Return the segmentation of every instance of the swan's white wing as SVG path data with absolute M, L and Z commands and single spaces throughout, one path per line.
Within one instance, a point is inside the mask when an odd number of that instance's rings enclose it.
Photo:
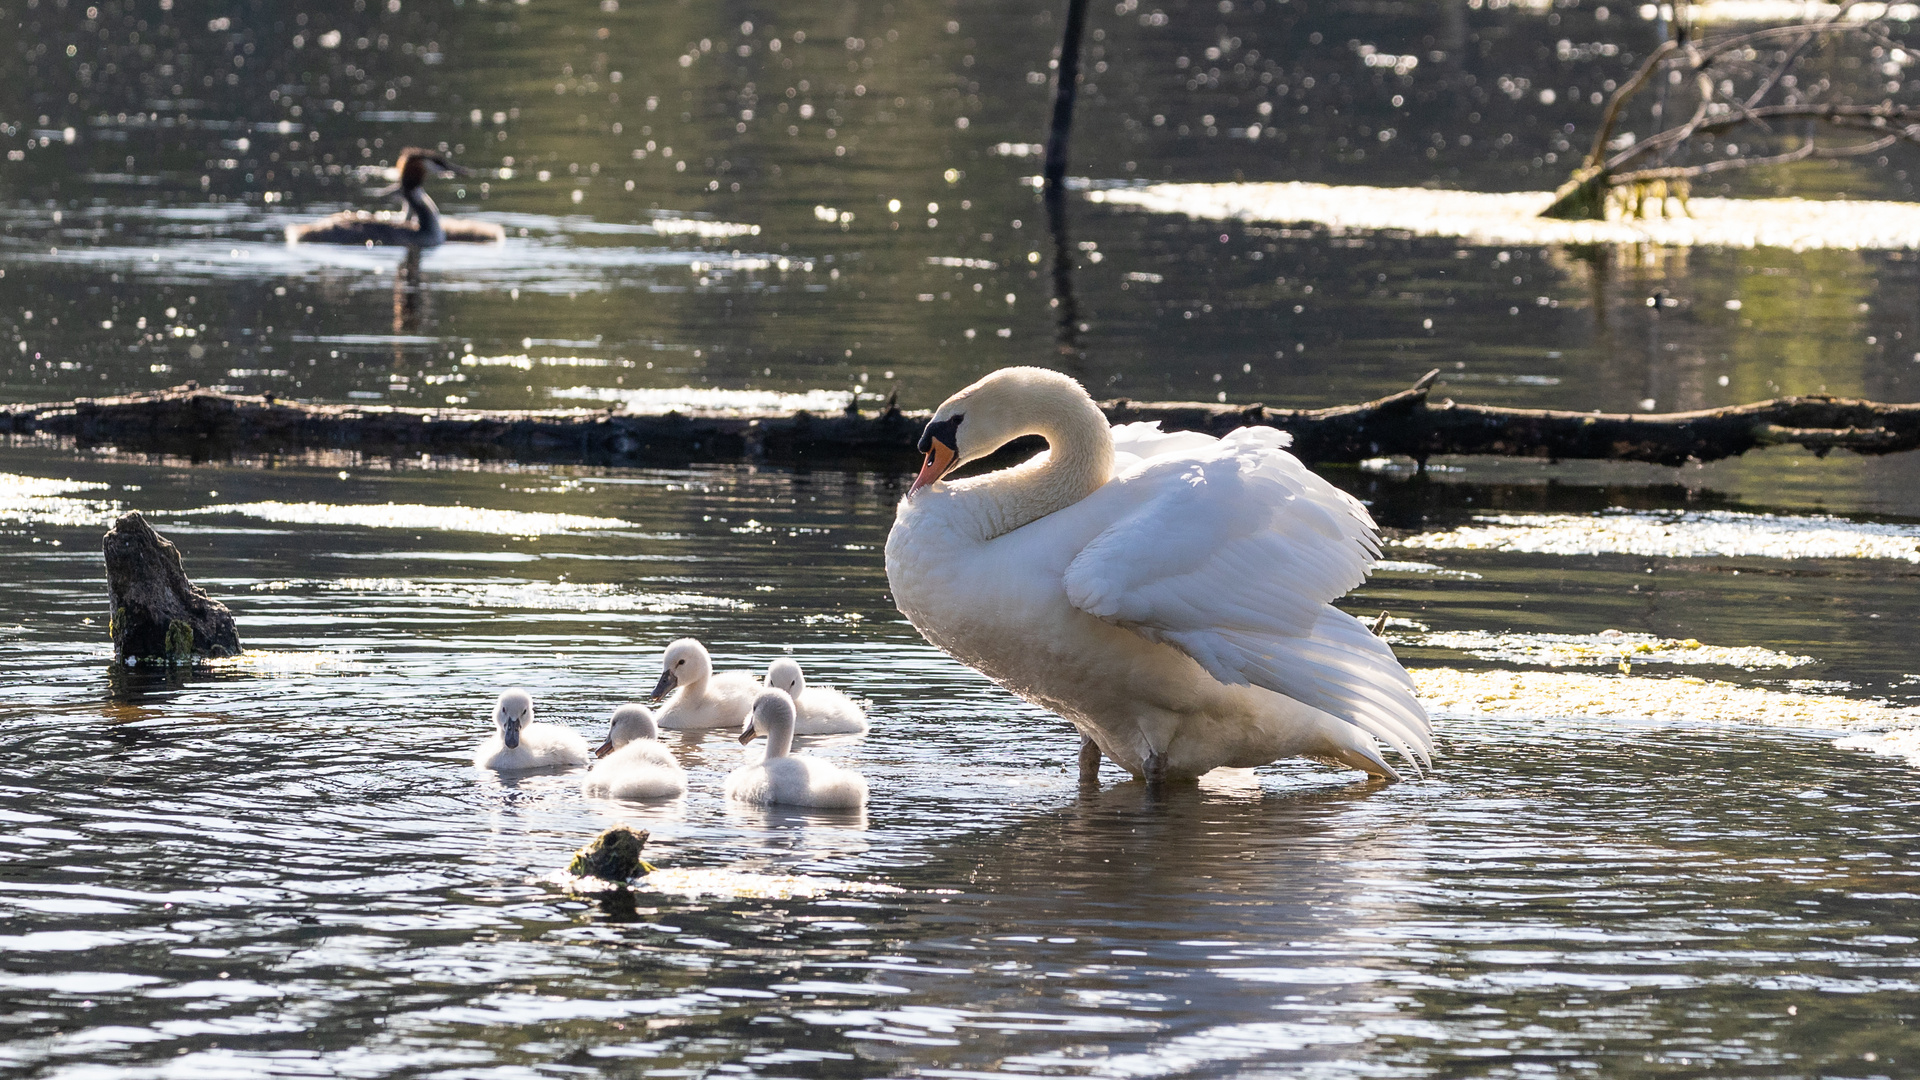
M 1184 650 L 1223 683 L 1258 685 L 1342 717 L 1424 765 L 1431 753 L 1430 726 L 1408 676 L 1382 640 L 1329 603 L 1360 585 L 1380 551 L 1374 525 L 1363 505 L 1314 474 L 1286 451 L 1284 434 L 1256 426 L 1181 452 L 1156 454 L 1134 464 L 1086 501 L 1102 500 L 1114 520 L 1070 562 L 1065 575 L 1066 594 L 1075 607 Z
M 1174 454 L 1198 454 L 1206 452 L 1220 441 L 1214 437 L 1197 431 L 1162 432 L 1158 421 L 1114 425 L 1111 430 L 1116 456 L 1116 473 L 1145 459 Z M 1282 438 L 1281 446 L 1290 445 L 1290 434 L 1275 432 Z

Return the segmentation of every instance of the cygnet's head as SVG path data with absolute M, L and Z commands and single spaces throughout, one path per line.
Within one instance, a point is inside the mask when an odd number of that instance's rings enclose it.
M 987 456 L 1017 437 L 1048 431 L 1048 425 L 1064 416 L 1091 411 L 1096 416 L 1101 415 L 1084 388 L 1070 376 L 1037 367 L 1009 367 L 994 372 L 952 395 L 939 407 L 923 431 L 917 447 L 925 456 L 924 464 L 909 490 L 909 496 L 970 462 Z
M 751 710 L 743 725 L 739 740 L 742 745 L 750 744 L 758 735 L 767 737 L 771 746 L 778 746 L 790 742 L 795 720 L 795 711 L 792 698 L 783 690 L 775 688 L 761 690 L 755 699 Z
M 501 693 L 493 715 L 493 721 L 506 747 L 513 748 L 518 746 L 522 729 L 534 723 L 534 711 L 530 696 L 524 689 L 514 688 Z
M 612 715 L 608 737 L 595 751 L 595 757 L 605 757 L 612 752 L 637 740 L 657 738 L 658 732 L 653 714 L 646 706 L 638 704 L 625 704 L 615 709 Z
M 662 673 L 652 692 L 654 698 L 663 697 L 679 686 L 696 685 L 710 677 L 712 672 L 711 659 L 705 647 L 693 638 L 682 638 L 669 643 L 664 653 Z
M 800 665 L 793 659 L 784 657 L 774 661 L 769 667 L 765 681 L 766 686 L 782 690 L 796 700 L 805 691 L 806 683 Z

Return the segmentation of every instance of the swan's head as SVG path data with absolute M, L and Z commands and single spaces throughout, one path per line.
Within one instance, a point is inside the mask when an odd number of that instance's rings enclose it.
M 738 739 L 742 745 L 747 745 L 759 736 L 765 736 L 771 744 L 782 744 L 790 741 L 795 721 L 795 710 L 793 700 L 783 689 L 766 689 L 758 693 Z
M 792 658 L 782 658 L 774 661 L 769 667 L 765 681 L 766 686 L 782 690 L 795 700 L 805 691 L 806 683 L 800 665 Z
M 1014 367 L 998 370 L 947 398 L 927 424 L 916 448 L 925 455 L 924 464 L 909 490 L 909 496 L 970 462 L 987 456 L 1012 440 L 1028 434 L 1044 434 L 1053 429 L 1061 414 L 1099 412 L 1082 385 L 1067 375 L 1040 368 Z
M 712 668 L 710 656 L 704 646 L 695 639 L 683 638 L 671 642 L 664 652 L 662 672 L 652 692 L 654 698 L 663 697 L 679 686 L 701 683 L 711 676 Z
M 493 714 L 493 721 L 505 747 L 514 748 L 519 745 L 521 731 L 534 723 L 533 705 L 529 694 L 524 689 L 514 688 L 501 694 Z
M 626 704 L 615 709 L 612 715 L 608 738 L 595 751 L 595 757 L 604 757 L 616 750 L 636 740 L 657 738 L 658 732 L 652 712 L 644 705 Z

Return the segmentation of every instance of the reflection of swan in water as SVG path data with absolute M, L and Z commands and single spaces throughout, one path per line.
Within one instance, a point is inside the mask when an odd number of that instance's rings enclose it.
M 431 246 L 446 242 L 499 242 L 505 235 L 497 224 L 441 216 L 431 198 L 422 190 L 425 178 L 466 172 L 436 153 L 416 148 L 403 149 L 397 164 L 401 179 L 395 189 L 406 206 L 405 214 L 397 216 L 390 212 L 344 211 L 313 222 L 287 226 L 286 236 L 289 243 L 316 243 Z

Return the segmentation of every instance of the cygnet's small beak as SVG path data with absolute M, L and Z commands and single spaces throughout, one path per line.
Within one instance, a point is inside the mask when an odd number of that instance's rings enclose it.
M 506 718 L 504 725 L 504 729 L 502 733 L 503 742 L 507 748 L 516 748 L 520 740 L 520 721 L 515 718 Z
M 922 468 L 916 477 L 908 493 L 910 497 L 922 488 L 942 478 L 952 466 L 957 456 L 957 450 L 936 438 L 932 440 Z
M 604 758 L 613 752 L 614 748 L 611 735 L 594 751 L 595 758 Z
M 655 699 L 663 698 L 677 687 L 678 681 L 671 669 L 664 669 L 650 695 Z
M 744 746 L 750 744 L 759 734 L 757 727 L 752 718 L 749 716 L 738 738 L 739 743 Z

